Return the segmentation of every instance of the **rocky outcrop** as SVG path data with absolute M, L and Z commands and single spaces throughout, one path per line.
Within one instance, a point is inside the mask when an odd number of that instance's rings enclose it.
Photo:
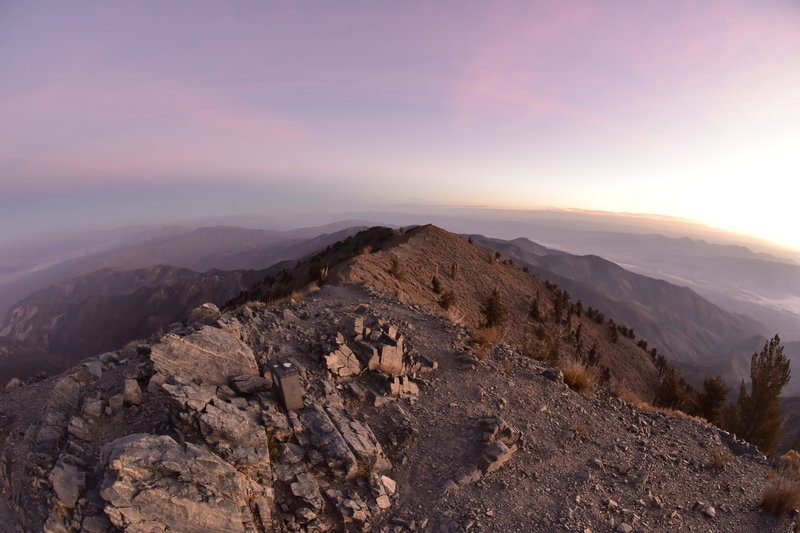
M 247 374 L 260 375 L 252 349 L 236 337 L 224 330 L 205 325 L 203 328 L 184 337 L 169 334 L 162 338 L 160 342 L 152 347 L 151 358 L 156 372 L 164 376 L 179 376 L 191 380 L 201 380 L 207 383 L 216 385 L 227 384 L 231 377 Z
M 318 404 L 310 404 L 298 417 L 305 430 L 304 438 L 315 449 L 320 452 L 330 470 L 347 478 L 352 478 L 358 474 L 359 464 L 374 466 L 379 469 L 384 469 L 389 466 L 381 447 L 370 430 L 356 421 L 348 419 L 342 412 L 334 409 L 327 411 Z
M 110 443 L 102 451 L 101 463 L 106 472 L 100 494 L 107 504 L 105 511 L 114 526 L 128 532 L 160 531 L 226 533 L 257 533 L 271 527 L 271 494 L 225 461 L 201 447 L 188 443 L 181 445 L 168 436 L 140 434 L 128 436 Z
M 347 377 L 359 374 L 362 369 L 359 359 L 347 345 L 343 344 L 329 354 L 325 356 L 326 365 L 329 371 L 335 375 L 341 377 Z
M 504 344 L 490 351 L 468 372 L 461 363 L 468 333 L 414 307 L 364 295 L 359 288 L 326 287 L 322 295 L 298 304 L 273 307 L 251 305 L 221 316 L 212 326 L 181 325 L 154 345 L 133 346 L 82 362 L 76 371 L 3 394 L 0 405 L 0 529 L 70 533 L 213 531 L 259 533 L 270 531 L 312 533 L 338 531 L 396 533 L 415 531 L 517 531 L 522 523 L 526 531 L 611 531 L 624 526 L 660 533 L 682 530 L 771 531 L 776 521 L 751 510 L 768 467 L 752 448 L 697 421 L 638 411 L 599 388 L 595 397 L 581 396 L 552 378 L 547 366 Z M 719 446 L 736 453 L 723 471 L 708 471 L 706 455 Z M 285 402 L 286 372 L 273 379 L 271 368 L 291 361 L 292 386 L 303 402 Z M 400 374 L 390 360 L 402 351 Z M 401 349 L 381 363 L 387 346 Z M 362 360 L 359 345 L 370 357 Z

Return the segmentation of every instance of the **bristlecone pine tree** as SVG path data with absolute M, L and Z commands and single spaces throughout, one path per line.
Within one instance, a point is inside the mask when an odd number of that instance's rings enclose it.
M 782 436 L 782 426 L 783 418 L 778 397 L 790 378 L 790 364 L 783 351 L 779 336 L 775 335 L 772 339 L 766 342 L 760 353 L 751 355 L 751 390 L 748 394 L 744 381 L 742 381 L 737 406 L 737 418 L 734 431 L 741 437 L 754 444 L 765 453 L 774 455 Z
M 505 321 L 507 317 L 507 311 L 503 303 L 500 295 L 497 289 L 495 288 L 487 300 L 483 308 L 483 312 L 486 319 L 486 327 L 492 327 L 502 325 Z
M 710 422 L 719 426 L 721 423 L 722 413 L 726 403 L 730 390 L 724 381 L 720 376 L 706 376 L 703 383 L 703 388 L 698 397 L 698 411 L 700 415 Z

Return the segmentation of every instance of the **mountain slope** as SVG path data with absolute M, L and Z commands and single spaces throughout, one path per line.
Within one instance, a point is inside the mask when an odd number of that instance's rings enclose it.
M 495 288 L 509 317 L 500 327 L 502 340 L 525 350 L 532 357 L 542 358 L 585 359 L 594 345 L 599 358 L 598 365 L 609 369 L 614 383 L 626 387 L 645 399 L 652 399 L 659 382 L 658 373 L 649 354 L 637 345 L 635 340 L 622 336 L 613 342 L 607 323 L 600 324 L 583 314 L 560 288 L 545 283 L 515 266 L 505 264 L 462 238 L 434 226 L 421 226 L 404 231 L 394 231 L 387 228 L 372 228 L 317 254 L 298 265 L 277 265 L 269 270 L 270 276 L 266 281 L 229 304 L 231 308 L 248 300 L 285 295 L 311 281 L 319 281 L 317 274 L 321 267 L 328 267 L 330 281 L 363 284 L 381 293 L 438 313 L 444 312 L 439 303 L 445 293 L 452 293 L 452 304 L 447 311 L 449 316 L 474 328 L 480 328 L 486 320 L 482 309 Z M 541 316 L 533 320 L 528 313 L 533 301 L 540 307 Z M 434 275 L 441 281 L 441 295 L 434 292 L 432 282 Z M 564 312 L 556 313 L 556 307 Z
M 511 242 L 477 236 L 471 236 L 475 241 L 491 249 L 501 250 L 503 254 L 527 265 L 543 279 L 549 279 L 564 287 L 575 297 L 632 327 L 668 358 L 688 369 L 700 380 L 705 373 L 728 374 L 732 381 L 737 382 L 743 377 L 738 367 L 727 365 L 720 357 L 741 341 L 756 336 L 769 334 L 762 325 L 747 317 L 727 312 L 706 300 L 690 289 L 628 271 L 616 264 L 597 256 L 577 256 L 558 251 L 552 251 L 522 238 Z
M 172 323 L 183 319 L 191 309 L 205 302 L 222 302 L 254 283 L 264 273 L 252 271 L 212 271 L 200 273 L 185 269 L 161 265 L 155 267 L 121 271 L 106 269 L 61 283 L 36 293 L 0 315 L 0 336 L 38 348 L 38 353 L 13 352 L 18 364 L 5 368 L 0 378 L 9 379 L 13 376 L 24 378 L 46 368 L 52 371 L 54 362 L 60 371 L 82 359 L 118 347 L 133 339 L 145 339 Z M 37 370 L 36 360 L 31 357 L 41 358 L 41 365 Z
M 349 221 L 322 226 L 285 231 L 273 231 L 224 226 L 194 228 L 188 227 L 174 227 L 132 228 L 103 233 L 87 243 L 82 241 L 62 248 L 60 255 L 37 255 L 23 247 L 16 262 L 7 267 L 15 272 L 9 272 L 5 280 L 0 276 L 0 311 L 36 291 L 57 283 L 106 268 L 126 270 L 164 264 L 203 272 L 210 269 L 236 270 L 261 269 L 282 260 L 297 258 L 358 231 Z M 47 263 L 32 265 L 23 259 L 31 254 L 35 257 L 47 257 Z
M 0 379 L 15 376 L 24 378 L 37 373 L 35 359 L 42 359 L 42 370 L 62 370 L 84 357 L 108 350 L 134 339 L 143 339 L 186 316 L 189 310 L 203 302 L 223 303 L 262 278 L 265 272 L 241 269 L 228 271 L 217 269 L 200 272 L 174 266 L 155 265 L 132 269 L 127 267 L 143 264 L 149 265 L 158 258 L 168 258 L 177 262 L 205 266 L 216 264 L 221 266 L 252 265 L 262 268 L 277 262 L 299 258 L 357 232 L 359 228 L 348 228 L 331 233 L 316 233 L 320 228 L 306 228 L 282 232 L 222 227 L 213 227 L 177 233 L 165 230 L 154 232 L 159 237 L 139 244 L 103 252 L 56 265 L 48 275 L 62 276 L 69 272 L 104 267 L 42 289 L 0 313 L 0 337 L 26 342 L 9 349 Z M 330 225 L 323 229 L 335 229 L 339 225 Z
M 482 266 L 467 261 L 449 287 L 466 300 L 474 289 L 465 274 L 497 275 L 479 282 L 486 286 L 508 282 L 514 290 L 531 281 L 508 265 L 490 264 L 487 255 L 454 236 L 424 228 L 386 238 L 384 252 L 339 259 L 337 277 L 363 278 L 372 288 L 343 281 L 313 292 L 302 302 L 274 307 L 253 303 L 232 309 L 213 324 L 170 333 L 146 348 L 126 348 L 88 361 L 62 375 L 0 395 L 0 523 L 12 531 L 264 533 L 268 531 L 483 532 L 624 531 L 787 531 L 790 520 L 758 511 L 758 495 L 767 482 L 769 463 L 751 447 L 700 421 L 653 411 L 643 412 L 600 389 L 591 397 L 571 391 L 552 369 L 509 346 L 495 346 L 484 359 L 464 366 L 469 333 L 435 313 L 376 294 L 415 287 L 414 300 L 428 298 L 422 287 L 431 266 L 422 263 L 437 246 L 446 257 L 481 260 Z M 392 353 L 401 364 L 388 373 L 351 357 L 347 376 L 335 362 L 365 347 Z M 407 273 L 402 286 L 382 278 L 389 252 L 401 256 Z M 730 454 L 721 469 L 713 466 L 714 451 Z M 285 397 L 300 402 L 287 412 Z

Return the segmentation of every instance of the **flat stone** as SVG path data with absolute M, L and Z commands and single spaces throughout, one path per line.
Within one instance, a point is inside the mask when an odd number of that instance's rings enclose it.
M 188 321 L 192 323 L 196 322 L 205 325 L 211 324 L 217 321 L 221 315 L 219 308 L 214 303 L 206 303 L 193 309 L 189 314 Z
M 91 432 L 89 426 L 83 418 L 77 417 L 73 417 L 70 421 L 68 426 L 68 430 L 69 434 L 81 440 L 87 441 L 91 439 Z
M 124 398 L 124 403 L 130 405 L 140 405 L 143 401 L 143 397 L 141 389 L 138 383 L 135 379 L 126 379 L 124 383 L 124 390 L 123 394 Z
M 200 380 L 213 385 L 226 385 L 231 377 L 245 375 L 259 375 L 259 370 L 252 350 L 238 338 L 227 331 L 209 326 L 203 328 L 183 338 L 172 334 L 165 335 L 160 342 L 152 346 L 150 357 L 157 372 L 168 377 L 179 376 L 189 381 Z
M 272 380 L 260 376 L 250 375 L 242 375 L 231 378 L 231 387 L 238 393 L 247 395 L 269 390 L 272 386 Z
M 307 473 L 301 473 L 296 476 L 296 481 L 289 486 L 293 495 L 301 500 L 309 506 L 312 510 L 319 511 L 324 506 L 324 501 L 319 491 L 319 486 L 311 475 Z
M 387 476 L 382 475 L 380 479 L 386 491 L 389 495 L 393 495 L 396 491 L 396 482 L 392 479 Z
M 381 510 L 387 509 L 392 506 L 391 505 L 391 501 L 388 495 L 383 495 L 376 498 L 376 503 L 379 509 L 383 509 Z
M 486 473 L 490 473 L 500 468 L 509 460 L 517 450 L 516 444 L 510 447 L 504 443 L 499 441 L 490 444 L 485 450 L 481 458 L 481 467 Z
M 76 503 L 86 486 L 86 474 L 75 466 L 59 462 L 51 472 L 48 478 L 55 493 L 59 500 L 68 508 L 74 508 Z

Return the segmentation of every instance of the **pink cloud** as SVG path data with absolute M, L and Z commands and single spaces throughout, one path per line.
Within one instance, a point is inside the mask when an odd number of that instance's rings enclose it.
M 4 169 L 2 178 L 5 191 L 81 182 L 126 179 L 135 175 L 210 172 L 228 167 L 234 172 L 243 165 L 251 170 L 260 154 L 294 150 L 302 146 L 314 134 L 307 124 L 289 115 L 238 103 L 222 98 L 211 91 L 170 82 L 141 81 L 123 76 L 114 78 L 74 80 L 50 84 L 29 93 L 0 101 L 0 115 L 16 127 L 0 132 L 0 164 Z M 41 176 L 34 185 L 31 176 Z

